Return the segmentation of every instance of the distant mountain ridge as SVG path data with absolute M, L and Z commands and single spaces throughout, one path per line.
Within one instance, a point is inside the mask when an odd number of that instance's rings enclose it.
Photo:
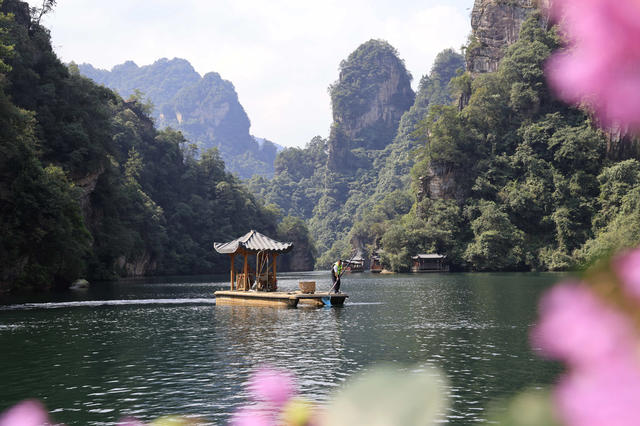
M 279 147 L 269 141 L 259 142 L 250 133 L 250 121 L 239 100 L 233 84 L 213 71 L 201 77 L 187 60 L 178 58 L 170 59 L 162 58 L 150 65 L 139 66 L 131 60 L 115 66 L 110 70 L 98 69 L 87 63 L 78 66 L 81 73 L 98 83 L 115 90 L 126 99 L 138 90 L 151 101 L 154 107 L 152 114 L 158 128 L 170 127 L 180 130 L 191 143 L 197 144 L 201 151 L 214 147 L 218 148 L 228 169 L 242 178 L 249 178 L 255 174 L 268 177 L 272 177 L 274 172 L 273 163 Z

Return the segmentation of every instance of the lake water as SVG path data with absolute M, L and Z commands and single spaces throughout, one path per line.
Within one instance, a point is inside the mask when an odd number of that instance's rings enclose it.
M 467 424 L 485 420 L 488 402 L 525 388 L 550 384 L 560 371 L 558 365 L 538 359 L 528 347 L 528 330 L 536 318 L 536 304 L 541 293 L 561 277 L 553 273 L 377 275 L 367 273 L 344 275 L 342 289 L 351 296 L 343 308 L 318 308 L 278 309 L 266 307 L 216 306 L 212 292 L 229 287 L 224 277 L 201 277 L 97 284 L 86 290 L 12 301 L 0 307 L 0 411 L 25 397 L 42 399 L 56 421 L 68 424 L 111 424 L 130 414 L 144 421 L 168 414 L 196 415 L 214 424 L 225 424 L 234 408 L 249 402 L 244 387 L 251 372 L 263 365 L 287 368 L 296 374 L 303 397 L 321 404 L 353 374 L 379 363 L 391 363 L 403 368 L 439 367 L 449 379 L 452 408 L 445 414 L 450 424 Z M 316 280 L 319 291 L 330 288 L 328 272 L 279 275 L 280 290 L 295 290 L 299 280 Z

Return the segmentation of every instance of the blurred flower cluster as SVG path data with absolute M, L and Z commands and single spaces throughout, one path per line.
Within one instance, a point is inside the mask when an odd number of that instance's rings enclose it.
M 267 368 L 263 368 L 254 373 L 247 386 L 251 397 L 256 404 L 244 407 L 235 412 L 231 421 L 233 426 L 262 426 L 282 424 L 293 425 L 310 425 L 315 424 L 314 420 L 315 414 L 313 407 L 310 403 L 296 397 L 297 391 L 293 376 L 286 371 Z
M 565 425 L 640 425 L 635 409 L 640 405 L 640 248 L 617 255 L 587 272 L 580 281 L 568 281 L 557 286 L 544 297 L 540 306 L 540 322 L 532 332 L 532 342 L 545 356 L 562 361 L 568 367 L 553 391 L 554 407 Z M 560 97 L 571 103 L 587 106 L 593 111 L 602 125 L 636 133 L 640 130 L 640 0 L 553 0 L 549 10 L 567 44 L 567 48 L 553 55 L 547 65 L 547 76 Z
M 46 425 L 59 424 L 51 420 L 46 409 L 42 403 L 36 400 L 25 400 L 11 407 L 4 412 L 0 414 L 0 426 L 41 426 Z M 177 416 L 165 416 L 157 419 L 148 424 L 150 426 L 184 426 L 200 424 L 203 423 L 197 419 Z M 133 418 L 124 418 L 117 424 L 120 426 L 144 426 L 147 424 Z
M 25 400 L 8 409 L 0 415 L 0 426 L 38 426 L 50 423 L 48 414 L 44 406 L 38 400 Z
M 344 387 L 337 392 L 326 406 L 319 407 L 297 397 L 294 379 L 288 372 L 272 369 L 262 369 L 255 373 L 249 382 L 248 389 L 255 404 L 239 409 L 234 415 L 231 423 L 235 426 L 313 426 L 317 425 L 350 426 L 357 424 L 376 425 L 431 425 L 442 419 L 447 406 L 445 394 L 445 380 L 438 370 L 432 369 L 409 371 L 386 367 L 377 367 L 355 377 Z
M 618 255 L 587 272 L 581 281 L 567 281 L 556 286 L 543 297 L 540 304 L 540 322 L 532 331 L 532 343 L 544 356 L 562 361 L 568 368 L 555 387 L 553 397 L 557 414 L 565 425 L 637 425 L 640 421 L 635 410 L 640 404 L 640 249 Z
M 312 426 L 316 425 L 351 426 L 356 424 L 377 425 L 431 425 L 442 419 L 447 407 L 444 378 L 438 370 L 430 369 L 409 371 L 385 367 L 378 367 L 353 378 L 348 385 L 340 389 L 326 406 L 320 407 L 298 397 L 294 377 L 287 371 L 270 368 L 263 368 L 254 373 L 248 382 L 247 389 L 253 403 L 235 411 L 230 423 L 235 426 Z M 0 426 L 37 426 L 51 424 L 46 410 L 40 402 L 28 399 L 0 414 Z M 152 421 L 149 426 L 177 426 L 207 423 L 197 419 L 175 416 L 167 416 Z M 119 426 L 144 426 L 144 423 L 132 418 L 126 418 L 118 422 Z
M 640 129 L 640 2 L 636 0 L 553 0 L 550 7 L 550 13 L 559 25 L 560 31 L 568 44 L 566 49 L 553 55 L 548 63 L 547 75 L 552 85 L 563 99 L 571 103 L 586 105 L 591 108 L 604 126 L 615 126 L 636 131 Z

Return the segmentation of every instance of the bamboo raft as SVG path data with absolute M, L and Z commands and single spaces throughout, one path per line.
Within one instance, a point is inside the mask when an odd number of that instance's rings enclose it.
M 345 293 L 337 293 L 319 292 L 311 294 L 306 294 L 299 291 L 291 292 L 275 292 L 253 291 L 221 290 L 214 293 L 216 297 L 216 305 L 237 305 L 260 306 L 272 306 L 279 307 L 296 308 L 299 304 L 313 307 L 332 306 L 342 306 L 349 296 Z
M 246 234 L 232 241 L 223 243 L 214 242 L 214 249 L 219 253 L 229 255 L 230 259 L 230 285 L 229 290 L 215 291 L 216 305 L 238 305 L 296 307 L 300 304 L 311 306 L 342 306 L 348 295 L 344 293 L 315 293 L 315 282 L 300 282 L 301 291 L 285 292 L 278 292 L 276 271 L 277 267 L 277 256 L 289 252 L 293 247 L 293 243 L 276 241 L 252 229 Z M 242 256 L 242 268 L 236 272 L 236 256 Z M 253 269 L 250 264 L 249 259 L 255 256 L 255 263 Z

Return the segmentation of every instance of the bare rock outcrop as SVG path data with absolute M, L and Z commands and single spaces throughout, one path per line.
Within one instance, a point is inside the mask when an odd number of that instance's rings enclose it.
M 505 48 L 517 41 L 522 24 L 530 14 L 538 9 L 539 0 L 475 0 L 471 17 L 472 39 L 467 51 L 467 69 L 474 74 L 492 72 L 497 70 L 498 64 L 504 55 Z
M 427 175 L 419 177 L 420 187 L 417 194 L 419 201 L 425 198 L 438 199 L 454 199 L 461 202 L 464 199 L 465 193 L 458 183 L 459 178 L 457 170 L 440 164 L 430 164 Z

